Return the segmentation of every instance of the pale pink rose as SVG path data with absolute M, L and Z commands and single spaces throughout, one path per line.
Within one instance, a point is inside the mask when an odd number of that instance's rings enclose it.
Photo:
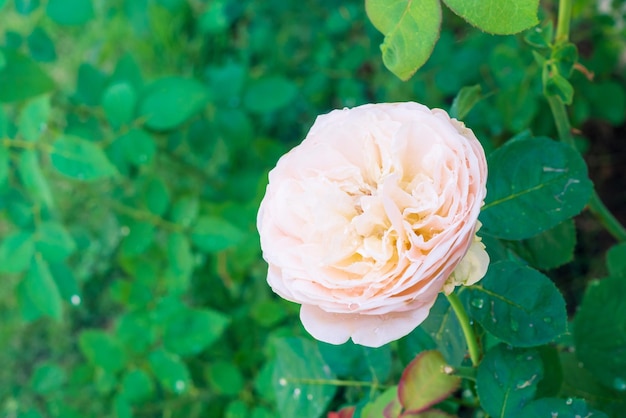
M 335 344 L 345 343 L 350 337 L 357 344 L 377 347 L 408 334 L 426 318 L 438 294 L 449 281 L 446 290 L 452 290 L 456 284 L 472 284 L 485 274 L 488 258 L 481 243 L 474 240 L 479 212 L 486 194 L 487 166 L 483 149 L 472 131 L 440 109 L 431 109 L 416 103 L 365 104 L 352 109 L 336 110 L 318 117 L 304 141 L 281 158 L 269 175 L 269 184 L 259 210 L 257 222 L 264 258 L 269 265 L 267 280 L 274 291 L 284 298 L 302 305 L 300 316 L 305 329 L 319 340 Z M 458 278 L 448 279 L 470 248 L 476 242 L 471 253 L 472 259 Z

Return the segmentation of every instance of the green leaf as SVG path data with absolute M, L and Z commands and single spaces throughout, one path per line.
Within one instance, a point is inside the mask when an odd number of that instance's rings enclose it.
M 62 298 L 46 262 L 37 257 L 33 257 L 30 268 L 23 279 L 26 292 L 33 306 L 40 312 L 55 319 L 60 320 L 62 316 Z
M 122 125 L 129 124 L 133 119 L 137 99 L 135 91 L 132 85 L 126 82 L 121 82 L 110 85 L 104 92 L 102 98 L 102 105 L 107 119 L 114 129 L 119 129 Z
M 152 395 L 154 391 L 154 385 L 150 376 L 144 371 L 140 369 L 134 369 L 134 370 L 127 371 L 122 380 L 122 385 L 120 395 L 131 404 L 140 403 L 149 399 Z
M 533 237 L 517 242 L 513 242 L 512 246 L 518 254 L 536 268 L 544 270 L 553 269 L 569 262 L 573 259 L 576 240 L 576 232 L 573 219 L 569 219 L 548 230 L 543 232 Z
M 224 361 L 217 361 L 209 366 L 207 373 L 207 377 L 210 385 L 217 393 L 228 396 L 236 396 L 243 389 L 245 382 L 244 378 L 239 369 L 235 364 Z
M 540 357 L 536 351 L 525 349 L 513 349 L 502 344 L 499 344 L 488 351 L 478 367 L 476 385 L 481 405 L 490 416 L 503 418 L 518 417 L 520 412 L 527 403 L 534 398 L 538 382 L 543 378 L 543 371 Z
M 574 399 L 570 398 L 566 399 L 556 398 L 543 398 L 532 401 L 524 407 L 518 417 L 523 418 L 552 417 L 569 417 L 602 418 L 609 418 L 605 413 L 597 411 L 589 407 L 584 399 Z
M 559 352 L 556 346 L 552 345 L 544 345 L 537 348 L 541 357 L 544 370 L 544 378 L 538 383 L 537 390 L 537 398 L 554 396 L 558 396 L 561 392 L 561 389 L 563 385 L 563 370 L 561 365 L 561 361 L 559 357 Z
M 168 267 L 166 276 L 168 281 L 168 291 L 175 293 L 180 293 L 186 291 L 189 285 L 190 278 L 195 266 L 195 262 L 191 247 L 189 240 L 185 235 L 178 233 L 173 233 L 168 236 L 167 243 L 167 253 Z
M 130 129 L 129 131 L 121 136 L 116 140 L 120 145 L 126 159 L 133 164 L 138 166 L 151 163 L 156 152 L 156 145 L 152 135 L 141 129 Z
M 586 292 L 575 318 L 574 325 L 574 338 L 577 356 L 602 384 L 621 392 L 626 392 L 626 306 L 623 302 L 623 296 L 626 291 L 626 280 L 622 277 L 610 277 L 597 281 L 591 282 Z
M 166 130 L 174 128 L 184 122 L 203 108 L 208 99 L 207 89 L 204 85 L 195 80 L 176 77 L 161 78 L 150 85 L 141 99 L 139 107 L 139 116 L 146 119 L 146 126 L 151 129 L 158 130 Z
M 273 385 L 276 396 L 277 409 L 281 418 L 317 418 L 325 411 L 328 404 L 332 399 L 337 389 L 334 385 L 324 384 L 324 381 L 336 378 L 321 356 L 316 343 L 302 338 L 285 338 L 274 341 L 276 361 L 273 376 Z
M 52 62 L 56 60 L 57 56 L 53 41 L 44 29 L 40 27 L 36 27 L 28 37 L 27 42 L 30 54 L 34 59 L 40 62 Z
M 542 49 L 549 48 L 553 40 L 554 33 L 553 22 L 549 20 L 546 25 L 542 27 L 537 26 L 537 27 L 531 29 L 525 34 L 524 39 L 528 44 L 535 48 Z
M 454 367 L 460 366 L 464 359 L 467 352 L 467 345 L 466 341 L 463 337 L 462 329 L 457 317 L 443 294 L 439 294 L 437 299 L 428 316 L 421 326 L 431 337 L 435 343 L 438 351 L 442 353 L 448 364 Z
M 518 33 L 535 25 L 539 22 L 537 17 L 539 4 L 539 0 L 443 0 L 444 3 L 455 13 L 472 25 L 486 32 L 494 34 L 503 35 Z
M 49 0 L 47 5 L 46 12 L 49 17 L 58 24 L 68 26 L 82 25 L 91 19 L 94 14 L 92 0 Z
M 403 80 L 408 80 L 429 58 L 439 37 L 442 16 L 441 6 L 439 0 L 366 0 L 365 4 L 367 14 L 372 23 L 385 37 L 381 49 L 385 66 L 398 77 Z
M 566 43 L 560 43 L 555 46 L 551 53 L 551 57 L 557 64 L 558 73 L 567 79 L 571 76 L 575 65 L 578 61 L 578 52 L 575 44 L 568 42 Z
M 197 218 L 199 211 L 199 201 L 197 197 L 193 195 L 186 195 L 178 198 L 172 206 L 170 213 L 171 220 L 176 223 L 186 227 L 190 226 Z
M 146 205 L 150 212 L 158 216 L 162 216 L 168 208 L 170 201 L 170 193 L 164 180 L 157 176 L 152 176 L 147 182 L 143 195 Z
M 76 306 L 80 305 L 81 301 L 80 291 L 77 280 L 73 271 L 64 263 L 50 263 L 49 265 L 50 271 L 58 288 L 62 298 L 73 305 Z
M 607 253 L 607 265 L 610 276 L 626 276 L 626 243 L 619 243 L 610 248 Z
M 0 245 L 0 272 L 5 273 L 20 273 L 26 270 L 32 260 L 35 250 L 33 237 L 31 233 L 24 231 L 17 231 L 13 233 L 5 236 Z
M 251 111 L 257 113 L 268 113 L 277 110 L 291 102 L 297 93 L 297 88 L 294 83 L 283 77 L 279 76 L 273 76 L 254 81 L 247 90 L 244 96 L 244 105 Z
M 115 413 L 115 418 L 133 418 L 132 408 L 128 401 L 123 397 L 123 396 L 119 395 L 114 398 L 113 402 L 113 406 Z
M 115 373 L 121 370 L 125 367 L 127 361 L 126 354 L 122 346 L 115 336 L 103 331 L 94 329 L 87 329 L 80 333 L 78 341 L 80 350 L 90 363 L 105 370 L 107 373 Z
M 370 381 L 386 381 L 391 370 L 392 364 L 392 355 L 389 346 L 385 346 L 377 348 L 373 348 L 361 346 L 350 341 L 340 345 L 335 345 L 323 343 L 319 343 L 319 348 L 323 358 L 328 364 L 333 372 L 340 378 L 349 378 L 353 380 Z
M 42 363 L 37 366 L 34 371 L 31 378 L 31 386 L 34 392 L 41 395 L 46 395 L 54 392 L 60 389 L 66 381 L 67 377 L 64 369 L 53 363 Z
M 184 393 L 191 387 L 191 378 L 187 366 L 182 362 L 178 356 L 169 353 L 163 350 L 158 350 L 151 353 L 149 357 L 149 363 L 151 368 L 159 383 L 167 390 L 173 393 L 180 394 Z
M 40 223 L 37 227 L 35 244 L 37 251 L 41 253 L 42 257 L 49 262 L 58 262 L 63 261 L 73 253 L 76 248 L 75 242 L 63 226 L 59 223 L 50 221 Z
M 571 105 L 574 93 L 574 88 L 568 80 L 557 72 L 550 70 L 551 64 L 547 64 L 544 66 L 543 77 L 544 93 L 549 96 L 557 96 L 561 101 L 563 103 L 567 105 Z
M 191 238 L 193 243 L 200 249 L 209 253 L 221 251 L 237 244 L 243 239 L 244 234 L 241 230 L 224 219 L 215 217 L 204 216 L 199 218 L 191 228 Z
M 402 407 L 398 398 L 398 390 L 397 386 L 392 386 L 387 389 L 372 402 L 370 402 L 361 410 L 361 418 L 378 418 L 390 416 L 393 417 L 400 416 L 402 409 Z M 392 412 L 388 415 L 385 415 L 387 411 Z
M 118 317 L 115 326 L 115 335 L 124 346 L 127 351 L 137 354 L 144 354 L 156 340 L 156 335 L 155 326 L 149 316 L 150 314 L 140 311 L 125 313 Z
M 54 89 L 54 84 L 51 78 L 39 68 L 37 64 L 29 58 L 13 50 L 4 48 L 0 48 L 0 56 L 4 56 L 5 65 L 0 67 L 0 95 L 0 102 L 15 102 L 25 100 L 48 92 Z
M 54 142 L 53 149 L 50 156 L 52 164 L 60 173 L 70 178 L 85 181 L 94 181 L 104 179 L 116 175 L 116 169 L 110 162 L 101 148 L 91 142 L 77 137 L 67 136 L 61 136 Z
M 10 165 L 10 152 L 8 148 L 0 144 L 0 189 L 2 189 L 4 185 L 8 180 Z M 0 129 L 0 137 L 2 137 L 1 127 Z
M 488 159 L 490 173 L 487 183 L 488 192 L 480 217 L 486 233 L 496 237 L 513 240 L 528 238 L 551 228 L 580 212 L 589 200 L 593 186 L 587 175 L 587 167 L 579 153 L 569 145 L 544 138 L 512 140 L 492 153 Z
M 217 311 L 206 309 L 199 309 L 193 310 L 189 309 L 185 309 L 170 317 L 165 326 L 165 332 L 163 338 L 163 342 L 166 349 L 173 353 L 181 355 L 193 355 L 199 353 L 219 339 L 231 320 L 225 315 Z
M 460 378 L 456 376 L 452 376 L 444 372 L 444 368 L 447 364 L 441 353 L 434 350 L 421 352 L 404 370 L 398 386 L 398 395 L 400 402 L 406 411 L 417 413 L 422 412 L 445 399 L 459 387 L 461 382 Z
M 38 8 L 40 4 L 40 0 L 15 0 L 15 8 L 18 13 L 26 16 L 30 14 L 30 13 Z
M 470 298 L 470 314 L 489 332 L 501 340 L 515 346 L 525 347 L 541 345 L 552 341 L 567 331 L 567 315 L 563 298 L 559 291 L 548 277 L 529 267 L 523 266 L 511 261 L 501 261 L 491 264 L 485 277 L 481 280 L 480 285 L 469 288 Z
M 451 107 L 450 114 L 451 117 L 461 120 L 465 118 L 465 117 L 478 102 L 483 98 L 481 85 L 476 85 L 463 87 L 458 93 L 454 99 Z
M 50 112 L 50 100 L 48 96 L 42 96 L 28 102 L 20 114 L 18 125 L 18 129 L 23 138 L 29 141 L 37 141 L 43 132 L 47 127 L 47 123 Z
M 155 227 L 151 222 L 131 221 L 128 225 L 128 234 L 122 243 L 121 251 L 125 256 L 132 257 L 141 254 L 154 242 Z
M 19 163 L 19 173 L 25 187 L 29 192 L 34 201 L 47 207 L 53 207 L 53 200 L 51 191 L 48 183 L 41 171 L 38 155 L 35 151 L 29 150 L 23 150 L 20 156 Z

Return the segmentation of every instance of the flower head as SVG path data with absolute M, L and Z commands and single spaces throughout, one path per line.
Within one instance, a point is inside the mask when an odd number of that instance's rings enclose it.
M 269 184 L 259 210 L 257 222 L 264 257 L 269 266 L 267 281 L 274 291 L 284 298 L 302 304 L 300 316 L 304 326 L 316 339 L 340 345 L 351 337 L 356 344 L 379 346 L 408 334 L 426 318 L 440 290 L 450 291 L 458 284 L 472 284 L 485 274 L 488 258 L 481 243 L 475 240 L 478 215 L 486 194 L 487 165 L 482 147 L 472 131 L 440 109 L 431 109 L 416 103 L 367 104 L 351 109 L 336 110 L 318 117 L 304 141 L 282 157 L 269 175 Z M 452 274 L 467 252 L 474 260 L 458 274 Z

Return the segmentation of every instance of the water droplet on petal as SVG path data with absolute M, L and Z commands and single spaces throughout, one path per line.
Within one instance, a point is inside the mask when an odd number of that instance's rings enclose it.
M 472 299 L 470 303 L 473 306 L 478 309 L 482 309 L 484 305 L 484 300 L 480 298 L 475 298 L 477 299 Z

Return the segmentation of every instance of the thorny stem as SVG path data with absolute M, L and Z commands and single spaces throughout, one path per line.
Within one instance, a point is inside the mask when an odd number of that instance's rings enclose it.
M 613 237 L 619 241 L 626 241 L 626 229 L 613 215 L 602 201 L 596 191 L 594 190 L 589 202 L 589 209 L 596 217 Z M 558 97 L 551 95 L 546 95 L 547 100 L 551 109 L 558 133 L 561 141 L 567 143 L 575 148 L 574 140 L 571 134 L 571 127 L 565 106 Z M 572 0 L 559 0 L 558 23 L 557 21 L 556 42 L 567 42 L 569 38 L 569 34 L 572 6 Z
M 478 345 L 478 341 L 474 332 L 473 327 L 470 323 L 469 317 L 460 299 L 457 294 L 453 292 L 446 296 L 461 325 L 462 330 L 467 343 L 471 361 L 473 366 L 478 366 L 480 359 L 480 350 Z

